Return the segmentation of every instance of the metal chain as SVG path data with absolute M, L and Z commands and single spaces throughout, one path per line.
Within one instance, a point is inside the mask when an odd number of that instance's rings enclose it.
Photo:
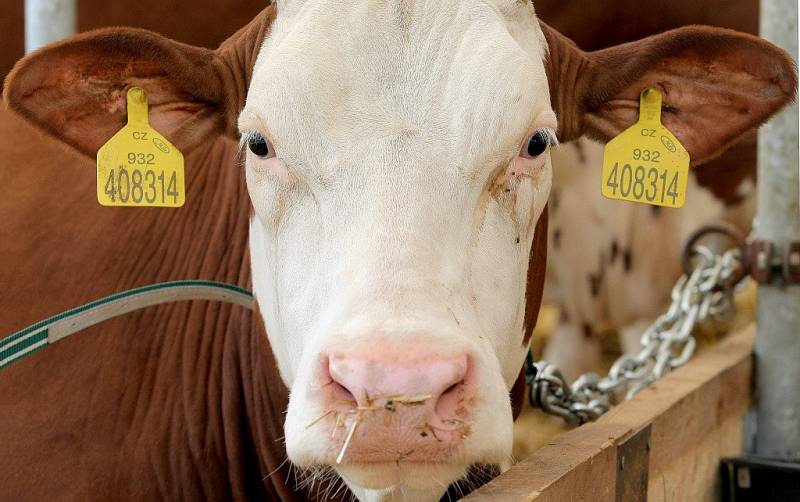
M 710 315 L 719 319 L 727 317 L 735 310 L 734 292 L 746 277 L 742 274 L 743 264 L 741 248 L 737 247 L 716 255 L 707 246 L 692 246 L 685 262 L 696 261 L 695 267 L 679 279 L 671 293 L 672 302 L 666 313 L 659 317 L 641 336 L 641 351 L 636 355 L 626 354 L 618 358 L 612 366 L 607 376 L 602 378 L 594 373 L 588 373 L 581 376 L 570 386 L 557 366 L 543 361 L 533 363 L 532 358 L 528 362 L 529 399 L 532 405 L 547 413 L 559 416 L 570 422 L 584 423 L 595 419 L 608 411 L 612 405 L 631 397 L 669 372 L 685 364 L 693 355 L 697 343 L 692 335 L 694 327 Z

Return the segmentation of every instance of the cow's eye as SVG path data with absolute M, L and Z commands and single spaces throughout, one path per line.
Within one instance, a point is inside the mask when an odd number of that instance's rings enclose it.
M 543 154 L 550 145 L 550 134 L 547 129 L 539 129 L 530 137 L 526 145 L 524 145 L 521 153 L 522 157 L 535 158 Z
M 257 156 L 263 158 L 274 157 L 274 152 L 272 146 L 263 135 L 257 132 L 248 133 L 247 144 L 250 151 Z

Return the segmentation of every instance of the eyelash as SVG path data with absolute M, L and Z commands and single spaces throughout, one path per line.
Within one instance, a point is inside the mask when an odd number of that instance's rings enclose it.
M 548 135 L 549 143 L 550 147 L 559 147 L 560 145 L 557 135 L 555 130 L 550 128 L 545 128 L 545 132 L 546 131 Z
M 242 163 L 245 160 L 247 147 L 250 140 L 256 133 L 253 131 L 243 131 L 240 136 L 239 144 L 238 148 L 237 157 Z
M 555 129 L 549 128 L 541 128 L 547 133 L 548 143 L 550 148 L 556 148 L 560 146 L 560 145 Z M 527 139 L 529 141 L 530 139 L 530 135 Z M 534 133 L 535 134 L 536 130 Z

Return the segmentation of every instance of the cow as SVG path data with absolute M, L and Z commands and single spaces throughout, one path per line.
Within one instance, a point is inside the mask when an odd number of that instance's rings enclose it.
M 736 193 L 742 202 L 728 204 L 703 187 L 695 175 L 688 178 L 686 204 L 679 210 L 606 199 L 600 192 L 603 144 L 586 139 L 579 139 L 553 152 L 552 161 L 555 166 L 549 208 L 549 248 L 544 303 L 559 305 L 560 317 L 547 342 L 542 359 L 557 366 L 569 381 L 584 373 L 603 370 L 603 335 L 617 333 L 622 353 L 635 354 L 641 350 L 640 338 L 646 329 L 670 305 L 672 288 L 683 272 L 681 264 L 683 245 L 692 233 L 705 224 L 728 223 L 746 234 L 755 208 L 755 192 L 752 180 L 743 178 Z
M 697 162 L 713 157 L 745 133 L 757 127 L 793 98 L 796 85 L 793 63 L 783 51 L 758 38 L 721 29 L 690 27 L 589 54 L 537 19 L 532 3 L 517 1 L 286 1 L 271 5 L 215 51 L 188 46 L 140 29 L 114 28 L 85 33 L 50 46 L 21 60 L 7 77 L 3 96 L 10 109 L 45 132 L 38 132 L 12 118 L 9 134 L 20 128 L 36 139 L 50 133 L 69 146 L 31 155 L 31 145 L 10 144 L 2 214 L 13 238 L 0 259 L 14 268 L 3 272 L 3 327 L 86 296 L 176 277 L 225 280 L 254 290 L 258 312 L 203 302 L 159 307 L 102 325 L 5 369 L 0 377 L 4 406 L 0 442 L 11 450 L 0 459 L 8 499 L 206 499 L 291 500 L 355 496 L 360 500 L 437 500 L 474 468 L 490 476 L 510 456 L 513 416 L 525 387 L 522 368 L 541 299 L 545 273 L 552 144 L 586 135 L 605 141 L 636 121 L 639 92 L 648 87 L 661 88 L 665 101 L 664 120 Z M 187 204 L 181 210 L 93 208 L 95 174 L 84 160 L 72 169 L 78 155 L 90 156 L 125 123 L 125 95 L 133 85 L 149 92 L 151 124 L 186 154 Z M 291 464 L 310 480 L 295 492 L 285 479 Z
M 544 302 L 559 305 L 561 318 L 546 345 L 544 359 L 557 365 L 570 380 L 583 373 L 603 369 L 602 334 L 618 332 L 622 352 L 635 353 L 641 349 L 639 340 L 646 327 L 669 306 L 671 287 L 681 274 L 680 255 L 682 245 L 689 234 L 704 224 L 728 222 L 747 234 L 755 211 L 756 133 L 746 136 L 717 158 L 703 164 L 703 169 L 694 170 L 690 179 L 687 205 L 678 211 L 607 200 L 600 195 L 603 146 L 586 138 L 564 145 L 553 154 L 554 174 L 549 215 L 549 260 Z M 538 15 L 586 50 L 596 50 L 689 24 L 710 24 L 754 34 L 758 28 L 758 2 L 754 0 L 737 1 L 675 2 L 657 5 L 624 0 L 608 5 L 539 1 L 536 5 Z M 635 18 L 638 22 L 618 24 L 610 31 L 606 23 L 623 17 Z

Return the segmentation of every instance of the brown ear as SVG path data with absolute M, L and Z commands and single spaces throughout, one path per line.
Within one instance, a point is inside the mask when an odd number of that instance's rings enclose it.
M 583 134 L 606 142 L 637 121 L 640 91 L 648 87 L 657 87 L 664 95 L 662 120 L 688 150 L 694 165 L 715 157 L 739 138 L 758 127 L 794 98 L 797 83 L 796 68 L 786 52 L 760 38 L 726 29 L 698 26 L 680 28 L 634 42 L 590 53 L 582 52 L 569 39 L 541 22 L 550 50 L 547 68 L 553 105 L 559 118 L 559 138 L 566 142 Z
M 182 150 L 188 151 L 215 134 L 235 134 L 236 116 L 244 102 L 255 56 L 274 16 L 274 7 L 268 7 L 252 22 L 224 43 L 218 51 L 185 45 L 146 30 L 127 28 L 109 28 L 84 33 L 50 45 L 20 60 L 6 79 L 3 96 L 8 106 L 44 129 L 88 155 L 92 155 L 126 123 L 126 92 L 132 86 L 142 87 L 148 94 L 151 125 Z

